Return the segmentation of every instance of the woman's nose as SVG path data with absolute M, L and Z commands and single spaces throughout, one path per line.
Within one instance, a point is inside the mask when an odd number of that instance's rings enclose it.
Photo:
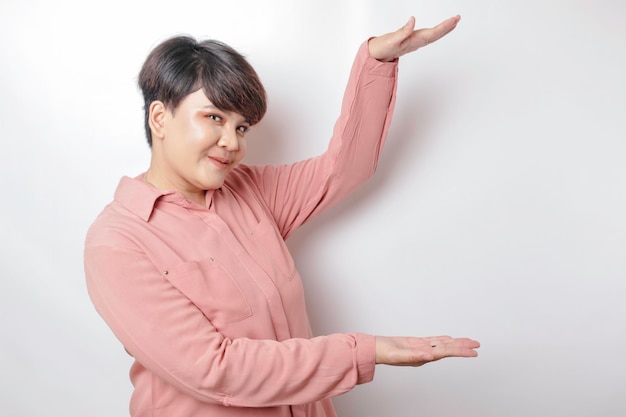
M 221 136 L 218 142 L 218 146 L 225 148 L 230 151 L 237 151 L 239 148 L 239 140 L 236 131 L 229 129 L 223 129 Z

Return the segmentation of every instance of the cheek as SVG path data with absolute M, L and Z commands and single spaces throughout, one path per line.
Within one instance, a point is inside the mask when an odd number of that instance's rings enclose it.
M 239 149 L 237 157 L 238 157 L 238 162 L 242 160 L 245 155 L 247 151 L 247 142 L 245 138 L 242 138 L 240 141 L 239 145 Z
M 180 118 L 173 120 L 177 123 L 172 123 L 168 126 L 166 138 L 170 140 L 172 147 L 180 148 L 179 151 L 186 149 L 194 143 L 198 142 L 202 135 L 201 131 L 196 124 L 182 121 Z
M 192 142 L 204 142 L 211 141 L 216 135 L 212 128 L 202 123 L 195 122 L 191 122 L 186 126 L 188 137 Z

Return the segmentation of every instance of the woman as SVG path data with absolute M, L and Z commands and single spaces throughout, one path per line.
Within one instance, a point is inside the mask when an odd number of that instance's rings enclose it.
M 328 150 L 321 156 L 286 166 L 248 166 L 240 163 L 245 153 L 245 132 L 263 117 L 266 107 L 265 91 L 252 67 L 234 49 L 215 41 L 198 42 L 188 37 L 171 38 L 155 48 L 145 61 L 138 80 L 145 99 L 145 126 L 152 154 L 149 170 L 134 178 L 122 177 L 113 200 L 93 223 L 86 238 L 85 263 L 88 290 L 95 307 L 135 360 L 130 374 L 134 389 L 130 407 L 132 416 L 335 416 L 330 399 L 372 379 L 376 364 L 417 366 L 449 356 L 476 357 L 477 341 L 447 337 L 385 337 L 354 333 L 314 337 L 309 326 L 300 279 L 284 241 L 296 228 L 342 198 L 373 175 L 394 107 L 398 57 L 437 40 L 454 29 L 459 20 L 457 15 L 430 29 L 414 30 L 414 18 L 398 31 L 365 41 L 358 51 Z

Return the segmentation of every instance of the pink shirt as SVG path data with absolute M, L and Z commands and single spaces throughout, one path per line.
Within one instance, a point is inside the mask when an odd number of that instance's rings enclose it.
M 397 63 L 383 63 L 371 58 L 365 42 L 357 54 L 328 151 L 318 157 L 286 166 L 237 166 L 220 189 L 206 192 L 206 207 L 190 202 L 177 192 L 159 190 L 141 181 L 144 176 L 122 178 L 113 198 L 89 229 L 85 246 L 85 266 L 88 290 L 95 307 L 135 361 L 129 373 L 134 387 L 130 408 L 133 417 L 284 416 L 335 416 L 330 399 L 374 378 L 376 340 L 370 335 L 354 333 L 313 337 L 307 316 L 301 279 L 284 241 L 296 228 L 355 189 L 374 173 L 381 147 L 386 136 L 395 100 Z

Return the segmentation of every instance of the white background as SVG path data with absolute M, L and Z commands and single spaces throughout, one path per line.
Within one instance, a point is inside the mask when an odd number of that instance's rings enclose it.
M 335 400 L 340 416 L 523 417 L 527 416 L 608 417 L 626 416 L 626 217 L 626 3 L 616 0 L 328 1 L 54 1 L 2 0 L 0 7 L 0 232 L 2 277 L 0 281 L 0 411 L 10 417 L 103 417 L 128 415 L 130 359 L 93 308 L 85 290 L 81 249 L 86 229 L 109 200 L 121 175 L 135 175 L 146 169 L 150 154 L 143 135 L 142 101 L 134 82 L 148 50 L 165 38 L 180 33 L 223 40 L 250 58 L 269 91 L 270 105 L 266 119 L 250 133 L 248 162 L 290 162 L 323 152 L 332 129 L 354 54 L 365 38 L 394 30 L 415 14 L 419 26 L 430 26 L 456 13 L 463 15 L 457 30 L 443 40 L 401 60 L 397 110 L 376 177 L 343 202 L 301 229 L 289 242 L 305 282 L 311 318 L 317 333 L 360 331 L 374 334 L 470 336 L 483 342 L 478 359 L 449 359 L 420 368 L 378 367 L 375 380 Z

